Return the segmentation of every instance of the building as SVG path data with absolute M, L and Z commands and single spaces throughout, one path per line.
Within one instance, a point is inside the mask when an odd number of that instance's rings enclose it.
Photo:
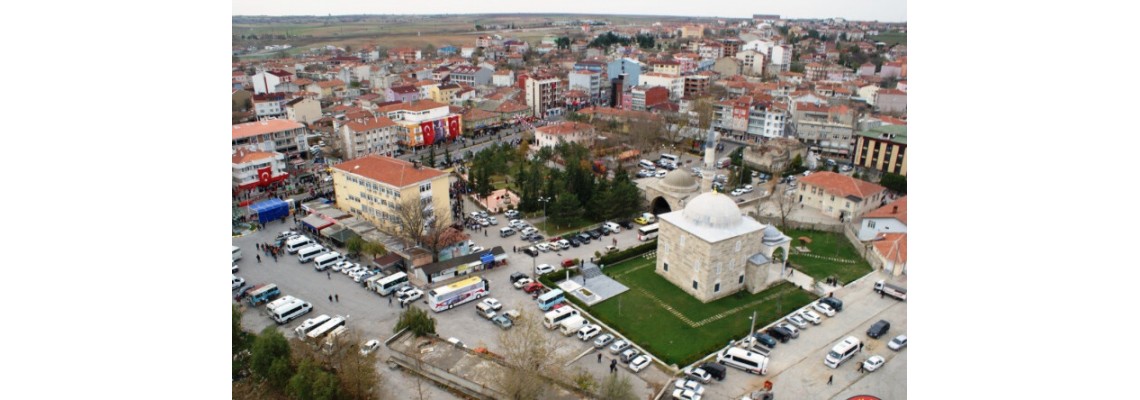
M 901 198 L 865 214 L 860 222 L 857 236 L 859 240 L 864 241 L 874 240 L 883 234 L 894 233 L 907 233 L 907 196 Z
M 641 86 L 631 88 L 630 95 L 631 102 L 630 109 L 636 111 L 645 111 L 652 107 L 669 101 L 669 92 L 666 88 L 658 86 L 651 87 Z
M 291 82 L 295 76 L 291 73 L 283 70 L 275 69 L 274 70 L 264 71 L 257 73 L 250 80 L 253 85 L 255 94 L 261 94 L 275 92 L 279 92 L 277 86 L 282 83 Z
M 696 98 L 704 96 L 707 92 L 712 80 L 714 74 L 710 72 L 700 72 L 702 73 L 693 74 L 684 76 L 684 82 L 683 97 Z
M 907 125 L 884 125 L 860 132 L 856 136 L 854 164 L 863 168 L 872 169 L 885 173 L 891 173 L 905 176 L 907 172 L 907 163 L 906 152 L 907 140 Z
M 760 138 L 775 138 L 783 136 L 789 115 L 780 105 L 769 100 L 759 100 L 751 96 L 742 96 L 738 98 L 713 103 L 714 116 L 713 127 L 723 132 L 753 140 Z
M 493 73 L 492 78 L 492 85 L 496 87 L 504 87 L 511 86 L 515 84 L 515 76 L 513 70 L 505 70 L 503 71 L 497 71 Z
M 399 60 L 408 63 L 412 63 L 421 59 L 422 55 L 421 50 L 412 48 L 394 48 L 388 51 L 388 57 L 392 60 Z
M 556 77 L 550 76 L 535 76 L 526 79 L 525 88 L 526 103 L 532 110 L 533 115 L 538 118 L 544 118 L 550 115 L 561 115 L 563 103 L 560 96 L 563 89 L 560 84 L 560 80 Z
M 285 119 L 272 119 L 261 121 L 232 125 L 232 147 L 235 151 L 241 147 L 251 151 L 278 152 L 290 156 L 307 152 L 308 146 L 304 139 L 308 133 L 304 125 L 298 122 Z
M 870 251 L 867 258 L 873 267 L 884 270 L 894 276 L 899 276 L 905 274 L 907 270 L 907 197 L 903 197 L 882 207 L 865 214 L 859 224 L 858 239 L 870 245 Z
M 637 86 L 644 86 L 648 87 L 657 86 L 663 87 L 669 90 L 670 94 L 670 99 L 675 100 L 680 99 L 684 94 L 684 80 L 680 75 L 652 72 L 641 74 Z
M 269 187 L 274 183 L 282 181 L 287 178 L 285 158 L 283 154 L 276 152 L 252 151 L 243 148 L 233 149 L 232 160 L 232 187 L 236 190 L 246 191 Z
M 271 118 L 282 117 L 286 115 L 285 104 L 291 100 L 291 96 L 287 93 L 274 92 L 274 93 L 253 94 L 252 101 L 254 105 L 255 114 L 257 118 Z
M 547 147 L 553 147 L 559 143 L 577 143 L 587 147 L 592 147 L 596 137 L 595 128 L 590 124 L 574 122 L 559 122 L 548 125 L 539 127 L 535 129 L 535 135 L 536 143 L 538 148 Z
M 723 57 L 734 57 L 740 50 L 744 43 L 743 41 L 737 38 L 725 38 L 720 40 L 720 42 L 723 47 Z
M 402 85 L 396 86 L 389 87 L 386 91 L 386 97 L 388 101 L 409 102 L 419 100 L 421 99 L 419 90 L 415 86 L 409 85 Z
M 868 62 L 861 65 L 858 69 L 856 75 L 862 77 L 867 77 L 874 76 L 876 71 L 876 65 L 872 63 Z
M 322 117 L 320 102 L 314 99 L 302 97 L 298 97 L 286 103 L 285 106 L 286 118 L 295 121 L 305 124 L 311 124 Z
M 719 42 L 703 42 L 697 45 L 697 52 L 702 59 L 715 60 L 725 57 L 723 45 Z
M 652 60 L 648 63 L 652 70 L 651 72 L 673 75 L 681 75 L 681 67 L 679 62 L 672 60 L 659 59 L 657 60 Z
M 907 102 L 906 104 L 907 93 L 903 91 L 895 89 L 881 89 L 874 93 L 874 105 L 879 112 L 890 114 L 906 114 L 907 110 Z
M 791 45 L 779 45 L 777 46 L 772 46 L 768 55 L 769 57 L 769 63 L 765 73 L 773 75 L 783 72 L 787 72 L 790 68 L 792 55 L 793 51 Z
M 735 53 L 735 58 L 741 61 L 741 66 L 742 74 L 748 76 L 762 76 L 765 63 L 765 59 L 764 54 L 753 50 L 746 50 Z
M 824 104 L 820 105 L 812 103 L 793 103 L 793 118 L 792 129 L 794 135 L 816 152 L 827 158 L 849 160 L 854 152 L 854 134 L 858 121 L 856 109 L 845 105 L 831 106 Z
M 742 61 L 735 58 L 724 57 L 716 60 L 712 68 L 713 71 L 724 77 L 729 77 L 742 74 L 743 70 Z
M 659 215 L 659 235 L 657 241 L 656 273 L 702 302 L 708 303 L 741 291 L 756 293 L 780 280 L 788 253 L 791 239 L 772 226 L 763 224 L 748 216 L 744 216 L 732 198 L 721 193 L 707 192 L 694 197 L 683 209 Z
M 681 39 L 688 38 L 702 38 L 704 33 L 704 25 L 684 25 L 680 27 L 681 35 Z
M 389 118 L 381 116 L 346 122 L 341 128 L 341 137 L 343 145 L 345 159 L 354 159 L 370 154 L 375 154 L 389 156 L 394 156 L 397 148 L 397 141 L 401 136 L 401 127 Z
M 423 208 L 428 217 L 450 218 L 451 212 L 449 192 L 448 174 L 442 171 L 394 158 L 375 155 L 369 155 L 332 166 L 332 176 L 337 208 L 365 219 L 383 230 L 394 226 L 393 221 L 397 220 L 397 210 L 401 205 L 412 204 Z
M 635 59 L 625 58 L 621 58 L 609 62 L 607 65 L 607 76 L 611 79 L 616 79 L 623 76 L 625 77 L 622 82 L 623 86 L 622 91 L 627 90 L 631 87 L 639 84 L 640 75 L 642 71 L 641 63 Z M 621 92 L 616 90 L 610 93 Z
M 451 112 L 449 105 L 429 100 L 418 100 L 411 102 L 405 102 L 386 105 L 378 108 L 377 113 L 388 118 L 401 127 L 397 141 L 400 147 L 407 149 L 455 139 L 462 133 L 462 126 L 461 115 Z
M 491 84 L 494 71 L 489 68 L 465 65 L 456 67 L 450 71 L 450 78 L 453 83 L 460 83 L 472 86 L 483 86 Z
M 609 95 L 609 83 L 605 82 L 603 73 L 599 71 L 581 70 L 570 71 L 568 75 L 570 89 L 577 89 L 585 92 L 591 105 L 600 105 L 608 103 Z
M 860 217 L 867 212 L 881 206 L 886 196 L 886 188 L 876 184 L 856 179 L 852 177 L 828 171 L 813 173 L 799 180 L 796 190 L 797 201 L 804 206 L 817 209 L 825 215 L 836 218 L 842 221 L 849 221 Z

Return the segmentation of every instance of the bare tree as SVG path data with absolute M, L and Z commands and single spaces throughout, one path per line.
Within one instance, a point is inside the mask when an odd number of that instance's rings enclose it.
M 706 131 L 713 124 L 713 120 L 715 117 L 713 104 L 712 104 L 710 99 L 706 98 L 701 98 L 696 101 L 693 106 L 693 111 L 697 117 L 698 128 L 703 131 Z
M 430 209 L 434 205 L 429 201 L 418 198 L 406 198 L 395 206 L 392 218 L 387 224 L 381 224 L 379 228 L 382 232 L 405 241 L 406 244 L 424 246 L 433 253 L 433 261 L 438 261 L 438 250 L 444 246 L 448 236 L 447 231 L 451 224 L 449 209 Z
M 600 398 L 611 400 L 636 400 L 637 396 L 633 391 L 633 387 L 631 382 L 627 375 L 623 373 L 614 373 L 612 374 L 607 374 L 607 378 L 603 379 L 599 386 L 599 392 Z
M 446 247 L 458 242 L 466 239 L 468 235 L 461 232 L 451 226 L 451 214 L 447 212 L 436 212 L 434 218 L 428 219 L 424 233 L 420 238 L 420 244 L 432 253 L 433 262 L 439 261 L 439 251 Z
M 666 119 L 667 123 L 663 131 L 666 141 L 670 144 L 674 144 L 681 139 L 681 133 L 687 128 L 690 123 L 690 116 L 687 114 L 673 114 Z
M 796 205 L 794 198 L 794 193 L 773 193 L 768 202 L 763 203 L 762 208 L 767 208 L 771 210 L 775 216 L 780 217 L 780 229 L 786 229 L 787 225 L 787 218 L 794 209 Z
M 657 142 L 662 138 L 663 125 L 660 120 L 649 118 L 634 118 L 629 120 L 628 125 L 628 139 L 630 144 L 643 152 L 651 150 L 656 147 Z
M 504 362 L 512 368 L 501 369 L 501 373 L 495 379 L 501 391 L 507 394 L 513 400 L 526 400 L 542 398 L 550 384 L 542 375 L 553 377 L 562 376 L 568 356 L 559 352 L 559 347 L 555 341 L 548 340 L 550 333 L 542 326 L 538 316 L 533 315 L 524 307 L 519 307 L 520 313 L 512 329 L 501 332 L 499 336 L 500 346 L 505 349 L 503 356 Z

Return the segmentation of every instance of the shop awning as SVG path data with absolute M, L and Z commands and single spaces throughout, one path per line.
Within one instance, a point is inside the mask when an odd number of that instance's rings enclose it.
M 318 231 L 334 224 L 334 223 L 326 220 L 320 216 L 315 214 L 305 217 L 301 222 L 311 229 L 318 230 Z

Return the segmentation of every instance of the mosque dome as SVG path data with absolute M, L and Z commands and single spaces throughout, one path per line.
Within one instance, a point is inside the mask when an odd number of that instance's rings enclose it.
M 716 228 L 728 228 L 733 227 L 741 223 L 743 219 L 739 208 L 729 196 L 715 192 L 706 192 L 689 201 L 682 212 L 682 216 L 694 224 Z
M 666 174 L 662 179 L 660 184 L 664 189 L 675 192 L 688 192 L 698 190 L 699 185 L 695 178 L 689 173 L 679 168 Z
M 763 235 L 762 242 L 767 244 L 772 243 L 778 243 L 784 240 L 785 236 L 774 226 L 770 225 L 764 229 Z

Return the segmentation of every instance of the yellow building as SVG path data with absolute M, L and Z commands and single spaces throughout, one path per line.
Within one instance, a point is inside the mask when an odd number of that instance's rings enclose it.
M 389 225 L 395 218 L 395 208 L 407 201 L 418 201 L 420 205 L 426 208 L 430 205 L 429 212 L 438 217 L 450 219 L 451 211 L 448 174 L 437 169 L 414 165 L 413 163 L 389 157 L 369 155 L 363 157 L 337 164 L 332 167 L 332 173 L 337 207 L 367 220 L 379 227 Z
M 907 172 L 906 145 L 906 125 L 885 125 L 863 132 L 859 132 L 856 137 L 855 158 L 855 165 L 880 171 L 905 176 Z
M 704 26 L 702 25 L 683 25 L 680 29 L 682 38 L 702 38 L 703 34 Z

